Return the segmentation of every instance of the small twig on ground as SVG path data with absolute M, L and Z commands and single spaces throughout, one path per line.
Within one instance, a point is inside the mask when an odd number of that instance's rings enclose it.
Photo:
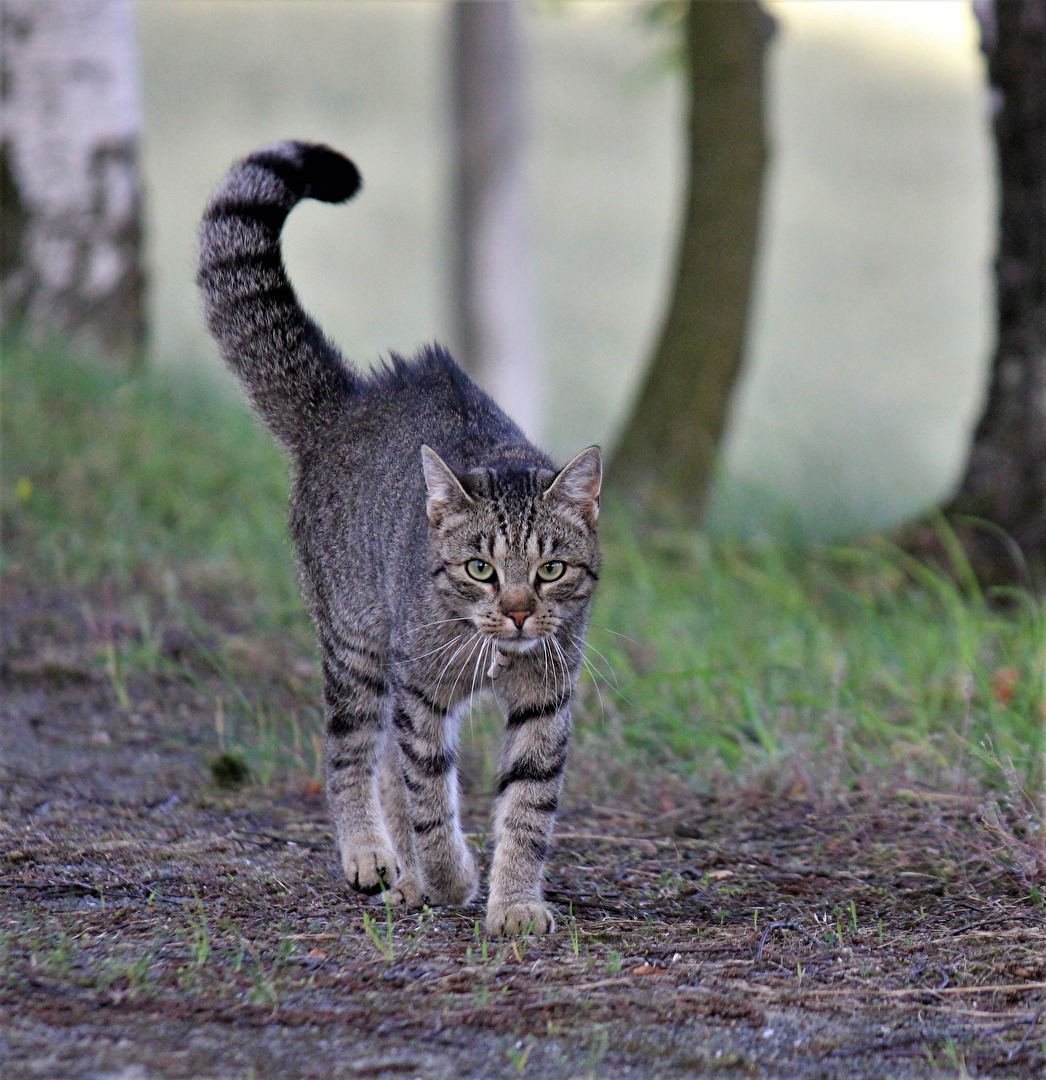
M 1012 1060 L 1023 1050 L 1024 1046 L 1038 1025 L 1039 1020 L 1043 1017 L 1043 1010 L 1041 1010 L 1029 1021 L 1029 1026 L 1017 1046 L 1010 1051 L 1007 1056 L 1007 1060 Z
M 761 963 L 763 958 L 764 949 L 770 933 L 774 930 L 781 929 L 796 929 L 796 924 L 790 920 L 773 922 L 767 925 L 762 934 L 760 940 L 755 958 L 755 963 Z
M 848 996 L 907 997 L 928 994 L 960 995 L 969 994 L 987 994 L 1046 991 L 1046 982 L 1027 982 L 1011 984 L 992 984 L 972 986 L 951 986 L 942 988 L 922 987 L 887 989 L 863 988 L 812 988 L 802 993 L 817 996 Z

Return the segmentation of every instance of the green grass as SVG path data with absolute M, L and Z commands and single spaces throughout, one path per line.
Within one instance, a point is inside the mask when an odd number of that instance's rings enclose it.
M 879 765 L 956 785 L 975 775 L 1037 793 L 1042 783 L 1046 705 L 1046 624 L 1041 602 L 1027 594 L 983 597 L 960 565 L 954 578 L 932 573 L 882 542 L 841 550 L 748 549 L 689 535 L 640 531 L 620 506 L 605 511 L 605 570 L 592 626 L 584 707 L 578 719 L 582 743 L 599 743 L 623 762 L 654 759 L 694 779 L 798 757 L 847 780 Z M 57 350 L 42 352 L 9 342 L 4 351 L 2 498 L 6 564 L 29 562 L 41 579 L 77 585 L 113 575 L 132 583 L 146 570 L 152 581 L 204 572 L 210 582 L 250 596 L 252 616 L 267 626 L 305 626 L 285 524 L 287 464 L 241 403 L 205 380 L 179 381 L 153 372 L 131 380 L 76 362 Z
M 1040 778 L 1046 720 L 1046 629 L 1041 602 L 1021 593 L 987 598 L 921 566 L 881 541 L 854 548 L 805 552 L 712 545 L 697 537 L 639 535 L 623 515 L 609 529 L 606 578 L 589 638 L 623 677 L 605 712 L 618 716 L 625 745 L 702 766 L 714 761 L 731 770 L 755 761 L 772 763 L 799 748 L 850 777 L 867 763 L 911 765 L 914 777 L 981 764 L 995 771 L 1011 760 L 1029 785 Z
M 258 592 L 266 615 L 276 618 L 294 617 L 300 607 L 286 527 L 287 469 L 280 452 L 218 381 L 151 372 L 134 379 L 69 358 L 61 349 L 35 350 L 9 339 L 3 343 L 3 409 L 2 502 L 6 561 L 33 552 L 34 570 L 75 583 L 111 575 L 130 581 L 139 568 L 192 567 L 203 576 L 216 576 Z

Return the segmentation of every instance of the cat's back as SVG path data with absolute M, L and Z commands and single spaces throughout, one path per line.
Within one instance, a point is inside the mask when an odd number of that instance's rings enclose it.
M 421 540 L 425 533 L 424 486 L 420 448 L 426 444 L 460 472 L 506 458 L 548 468 L 548 457 L 532 445 L 513 421 L 462 371 L 444 348 L 428 345 L 410 360 L 395 355 L 361 380 L 345 410 L 344 420 L 299 458 L 292 510 L 292 528 L 298 544 L 310 548 L 327 548 L 335 537 L 351 538 L 363 558 L 381 559 L 393 548 L 405 548 Z
M 369 474 L 373 464 L 380 472 L 382 462 L 394 470 L 409 465 L 411 473 L 421 477 L 420 448 L 423 443 L 433 448 L 453 466 L 464 470 L 511 451 L 543 461 L 544 455 L 531 445 L 515 423 L 459 367 L 444 348 L 434 345 L 425 347 L 411 360 L 393 355 L 366 378 L 346 411 L 345 423 L 337 434 L 339 455 L 358 463 Z
M 406 441 L 416 450 L 420 442 L 439 443 L 449 452 L 456 443 L 463 452 L 487 453 L 491 447 L 503 444 L 529 445 L 524 435 L 508 416 L 464 373 L 445 349 L 437 345 L 425 346 L 412 360 L 394 354 L 370 375 L 353 404 L 353 412 L 381 424 L 389 441 Z

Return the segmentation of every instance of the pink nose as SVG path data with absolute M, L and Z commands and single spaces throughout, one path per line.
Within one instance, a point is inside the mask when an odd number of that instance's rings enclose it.
M 530 616 L 531 612 L 525 611 L 511 611 L 506 613 L 509 618 L 513 621 L 518 629 L 522 629 L 526 619 Z

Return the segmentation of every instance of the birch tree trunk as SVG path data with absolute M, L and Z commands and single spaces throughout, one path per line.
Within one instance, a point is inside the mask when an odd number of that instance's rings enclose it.
M 773 23 L 755 0 L 719 2 L 690 1 L 686 17 L 686 55 L 690 90 L 688 184 L 673 287 L 659 339 L 636 405 L 612 458 L 608 489 L 642 508 L 697 526 L 701 523 L 712 480 L 716 455 L 726 424 L 731 394 L 741 365 L 756 249 L 766 148 L 763 117 L 763 57 Z
M 140 111 L 133 0 L 0 0 L 0 278 L 3 326 L 23 325 L 34 340 L 62 335 L 108 360 L 130 365 L 140 360 L 144 331 L 144 284 L 141 254 L 141 196 L 137 157 Z
M 946 513 L 955 522 L 974 567 L 986 580 L 1022 579 L 1028 562 L 1046 574 L 1046 0 L 1004 0 L 995 4 L 982 0 L 974 6 L 980 22 L 993 103 L 999 179 L 999 244 L 995 267 L 996 277 L 998 334 L 986 406 L 975 431 L 965 475 Z M 990 531 L 963 522 L 964 515 L 988 522 Z M 1015 560 L 1014 543 L 1021 552 Z
M 532 437 L 539 434 L 541 393 L 527 226 L 526 185 L 525 82 L 519 0 L 456 0 L 451 10 L 452 103 L 455 146 L 453 213 L 454 236 L 453 303 L 457 354 L 462 364 Z

